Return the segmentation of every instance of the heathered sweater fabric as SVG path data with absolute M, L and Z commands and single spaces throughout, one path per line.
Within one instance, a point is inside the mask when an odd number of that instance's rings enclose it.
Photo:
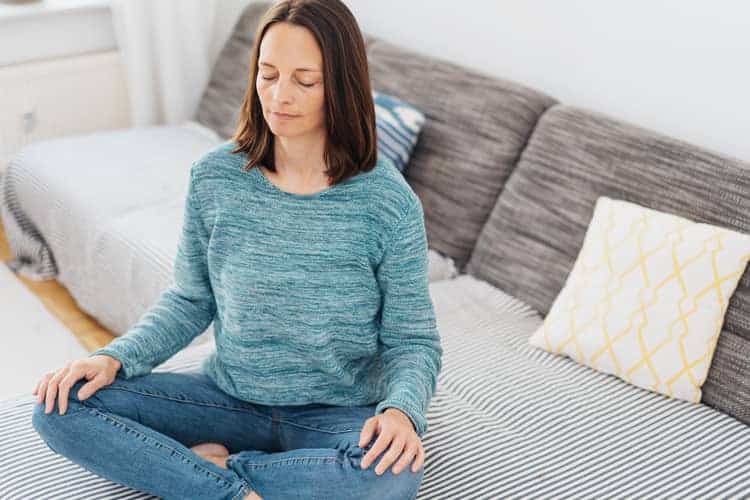
M 174 281 L 127 333 L 89 355 L 106 354 L 121 360 L 122 375 L 127 378 L 145 374 L 189 344 L 214 321 L 215 348 L 201 366 L 221 389 L 239 399 L 263 405 L 301 405 L 315 403 L 346 406 L 377 404 L 376 415 L 393 406 L 409 415 L 419 437 L 428 429 L 425 416 L 442 364 L 442 349 L 428 283 L 428 249 L 421 201 L 389 159 L 379 159 L 375 168 L 313 194 L 296 194 L 281 190 L 257 168 L 242 171 L 247 156 L 230 152 L 235 143 L 230 140 L 208 152 L 191 165 L 180 240 L 174 264 Z

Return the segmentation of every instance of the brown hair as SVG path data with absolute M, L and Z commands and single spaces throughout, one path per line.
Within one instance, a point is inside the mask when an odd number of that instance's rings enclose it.
M 371 171 L 376 164 L 377 152 L 375 113 L 364 40 L 353 14 L 340 0 L 282 0 L 272 5 L 262 18 L 256 31 L 251 56 L 249 82 L 240 111 L 239 121 L 232 140 L 238 143 L 232 153 L 244 152 L 250 161 L 242 168 L 247 171 L 259 163 L 274 172 L 273 135 L 266 123 L 256 89 L 260 45 L 266 31 L 273 23 L 286 22 L 307 28 L 315 37 L 322 53 L 325 97 L 325 117 L 327 136 L 324 157 L 330 182 L 335 184 L 362 171 Z

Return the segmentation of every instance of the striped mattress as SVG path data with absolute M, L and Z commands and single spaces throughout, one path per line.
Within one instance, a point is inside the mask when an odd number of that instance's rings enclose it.
M 750 498 L 750 427 L 708 406 L 675 400 L 628 384 L 616 378 L 527 345 L 529 334 L 542 323 L 537 312 L 482 280 L 463 274 L 454 279 L 430 283 L 444 350 L 443 367 L 427 416 L 429 428 L 423 438 L 426 453 L 425 474 L 417 499 L 490 499 L 512 497 L 537 498 Z M 121 486 L 99 477 L 49 450 L 30 425 L 34 399 L 30 395 L 0 402 L 0 499 L 69 498 L 143 499 L 155 497 Z M 187 348 L 155 369 L 159 371 L 187 371 L 198 369 L 201 359 L 213 349 L 213 341 Z

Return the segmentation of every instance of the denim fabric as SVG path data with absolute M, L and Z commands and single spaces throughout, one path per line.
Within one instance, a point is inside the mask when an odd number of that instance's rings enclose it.
M 285 499 L 414 499 L 422 479 L 424 467 L 414 473 L 409 467 L 394 475 L 391 467 L 380 477 L 374 472 L 384 453 L 362 471 L 360 461 L 378 438 L 376 434 L 364 448 L 357 445 L 364 421 L 375 414 L 376 404 L 350 407 L 315 404 L 296 406 L 267 406 L 236 399 L 219 389 L 203 371 L 189 372 L 155 372 L 126 379 L 119 372 L 113 383 L 100 389 L 83 402 L 76 396 L 86 380 L 80 380 L 70 389 L 66 414 L 59 415 L 57 398 L 52 413 L 44 414 L 44 402 L 35 405 L 31 423 L 50 449 L 98 475 L 125 486 L 167 499 L 241 499 L 253 490 L 265 500 Z M 199 456 L 189 448 L 203 442 L 220 442 L 231 452 L 225 469 Z

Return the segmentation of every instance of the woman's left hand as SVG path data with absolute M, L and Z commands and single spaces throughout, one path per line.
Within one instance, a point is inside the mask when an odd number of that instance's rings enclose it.
M 398 474 L 414 460 L 411 471 L 416 472 L 420 469 L 424 461 L 424 451 L 420 437 L 418 436 L 410 418 L 402 411 L 396 408 L 388 408 L 382 413 L 374 416 L 366 420 L 360 435 L 359 447 L 364 447 L 372 438 L 373 432 L 377 431 L 378 437 L 374 445 L 363 458 L 360 468 L 365 469 L 388 447 L 388 452 L 383 456 L 375 470 L 375 474 L 382 475 L 399 456 L 400 459 L 393 468 L 393 474 Z

